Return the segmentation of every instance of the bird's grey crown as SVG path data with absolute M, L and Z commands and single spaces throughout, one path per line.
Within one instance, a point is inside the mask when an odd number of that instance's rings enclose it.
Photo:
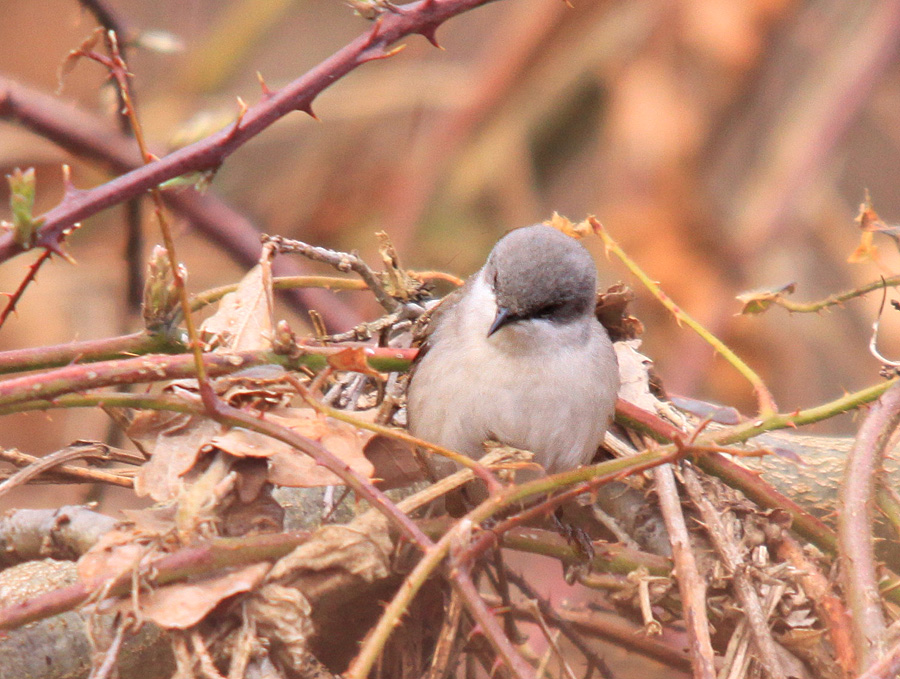
M 559 322 L 567 322 L 593 312 L 596 298 L 596 269 L 592 257 L 580 243 L 556 229 L 545 225 L 535 225 L 513 230 L 496 244 L 486 264 L 484 273 L 496 296 L 498 306 L 508 309 L 511 320 L 534 318 L 546 318 Z

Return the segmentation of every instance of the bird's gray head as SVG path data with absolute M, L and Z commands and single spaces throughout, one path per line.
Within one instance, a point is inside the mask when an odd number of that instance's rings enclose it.
M 536 225 L 513 230 L 497 243 L 490 254 L 484 269 L 485 278 L 492 287 L 497 300 L 498 312 L 489 332 L 489 336 L 505 325 L 517 321 L 540 318 L 560 323 L 568 323 L 593 312 L 596 298 L 596 271 L 593 259 L 583 246 L 574 239 L 549 226 Z

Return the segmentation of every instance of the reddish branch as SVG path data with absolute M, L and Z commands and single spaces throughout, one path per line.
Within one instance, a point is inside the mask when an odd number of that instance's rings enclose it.
M 15 122 L 35 133 L 54 142 L 74 155 L 99 164 L 118 174 L 125 173 L 141 166 L 140 155 L 133 139 L 110 126 L 106 120 L 64 103 L 53 97 L 0 76 L 0 118 Z M 249 267 L 258 263 L 260 248 L 260 230 L 242 214 L 224 202 L 211 191 L 202 194 L 190 189 L 164 192 L 163 197 L 169 207 L 188 220 L 197 231 L 230 254 L 239 263 Z M 283 293 L 300 309 L 318 308 L 331 329 L 351 327 L 360 321 L 357 314 L 334 296 L 320 290 L 288 290 Z M 303 269 L 295 262 L 282 257 L 273 263 L 273 273 L 280 276 L 300 275 Z
M 757 473 L 735 463 L 720 453 L 710 453 L 698 457 L 695 462 L 704 471 L 720 478 L 733 488 L 739 490 L 756 503 L 767 509 L 781 509 L 790 515 L 792 523 L 791 528 L 823 549 L 832 553 L 836 551 L 836 535 L 826 524 L 805 510 L 798 504 L 778 491 Z M 616 405 L 616 416 L 618 420 L 639 431 L 647 433 L 658 440 L 673 441 L 684 438 L 684 433 L 656 416 L 620 398 Z M 700 437 L 696 443 L 702 446 L 707 440 L 717 443 L 728 438 L 728 429 L 726 433 Z
M 326 87 L 364 63 L 391 56 L 390 46 L 400 39 L 412 34 L 420 34 L 434 42 L 436 29 L 445 21 L 467 10 L 486 4 L 490 0 L 423 0 L 382 13 L 367 32 L 282 89 L 275 91 L 264 89 L 260 102 L 251 107 L 230 126 L 195 143 L 173 152 L 153 163 L 135 169 L 107 183 L 87 191 L 69 192 L 60 204 L 42 216 L 44 223 L 38 235 L 38 246 L 52 249 L 58 246 L 63 230 L 104 209 L 140 195 L 168 180 L 185 174 L 215 170 L 230 154 L 278 120 L 293 111 L 311 112 L 313 101 Z M 0 262 L 24 251 L 8 234 L 0 237 Z M 40 127 L 40 123 L 35 122 L 32 129 Z M 2 99 L 9 100 L 9 93 Z
M 130 385 L 184 378 L 197 377 L 193 355 L 176 355 L 155 355 L 70 366 L 40 373 L 0 381 L 0 407 L 30 401 L 53 398 L 65 394 L 116 385 Z M 302 365 L 317 365 L 323 367 L 328 356 L 338 355 L 343 350 L 338 347 L 321 347 L 307 350 L 295 359 L 268 352 L 238 352 L 206 353 L 202 357 L 210 377 L 216 377 L 259 365 L 274 364 L 297 368 Z M 415 350 L 368 348 L 365 359 L 377 370 L 378 358 L 403 360 L 411 356 Z
M 883 472 L 883 460 L 892 436 L 900 423 L 900 384 L 895 384 L 872 406 L 861 427 L 848 457 L 839 496 L 838 534 L 839 544 L 839 555 L 849 607 L 855 648 L 860 669 L 866 669 L 880 656 L 885 647 L 886 625 L 876 571 L 873 528 L 876 483 Z

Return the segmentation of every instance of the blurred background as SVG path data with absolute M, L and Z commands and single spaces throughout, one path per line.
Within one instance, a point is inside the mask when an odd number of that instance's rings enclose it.
M 860 238 L 855 218 L 866 189 L 885 221 L 900 220 L 900 192 L 896 187 L 900 157 L 900 3 L 896 0 L 572 0 L 511 0 L 494 3 L 451 20 L 437 31 L 443 51 L 414 35 L 396 57 L 365 65 L 331 87 L 313 105 L 319 120 L 293 113 L 229 157 L 209 190 L 250 219 L 258 229 L 340 249 L 356 249 L 377 265 L 375 230 L 388 231 L 405 266 L 470 274 L 502 232 L 561 213 L 576 221 L 594 213 L 631 256 L 686 310 L 729 344 L 765 377 L 782 411 L 812 406 L 878 381 L 879 365 L 866 350 L 880 295 L 817 315 L 790 315 L 778 307 L 759 317 L 739 316 L 738 292 L 796 282 L 796 299 L 814 300 L 900 270 L 896 249 L 890 241 L 879 242 L 881 262 L 847 263 Z M 109 0 L 126 25 L 154 47 L 128 50 L 139 112 L 148 136 L 158 148 L 171 148 L 234 121 L 237 95 L 252 105 L 260 95 L 257 71 L 273 89 L 292 80 L 370 27 L 340 0 Z M 89 219 L 68 243 L 77 266 L 57 260 L 45 267 L 0 336 L 2 350 L 109 336 L 138 328 L 139 318 L 127 312 L 124 210 L 116 207 Z M 756 402 L 748 385 L 694 334 L 678 326 L 595 241 L 590 242 L 607 284 L 621 279 L 637 288 L 634 312 L 646 325 L 645 347 L 670 391 L 732 405 L 752 416 Z M 75 0 L 0 0 L 0 74 L 51 94 L 56 88 L 60 63 L 97 25 Z M 9 122 L 0 122 L 0 171 L 34 165 L 38 174 L 38 211 L 52 208 L 62 196 L 60 164 L 71 163 L 75 185 L 84 189 L 109 179 L 105 172 Z M 80 438 L 102 438 L 108 424 L 98 412 L 3 418 L 0 443 L 39 454 Z M 192 292 L 238 280 L 246 268 L 176 219 L 178 242 Z M 84 60 L 67 76 L 60 96 L 116 126 L 114 95 L 100 66 Z M 25 255 L 0 267 L 0 290 L 14 290 L 31 259 Z M 360 321 L 379 313 L 367 295 L 343 292 L 341 298 Z M 144 257 L 161 237 L 148 213 L 144 220 Z M 852 433 L 855 423 L 848 417 L 818 427 L 816 431 Z M 887 318 L 882 351 L 896 358 L 900 351 Z M 0 189 L 0 217 L 8 217 L 6 183 Z

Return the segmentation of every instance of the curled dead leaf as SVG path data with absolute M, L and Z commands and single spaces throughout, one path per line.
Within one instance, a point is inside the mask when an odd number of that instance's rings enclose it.
M 341 480 L 331 472 L 317 465 L 313 459 L 289 445 L 258 433 L 243 429 L 233 429 L 208 440 L 208 447 L 216 448 L 236 457 L 252 457 L 267 458 L 269 466 L 268 480 L 275 485 L 294 487 L 311 487 L 340 484 Z M 374 472 L 374 467 L 364 454 L 364 446 L 371 437 L 370 433 L 361 431 L 351 425 L 320 415 L 311 409 L 291 408 L 280 408 L 266 414 L 266 419 L 320 444 L 361 475 L 370 478 Z
M 368 359 L 374 352 L 371 347 L 349 347 L 327 357 L 328 365 L 338 371 L 348 371 L 366 374 L 376 377 L 382 377 L 380 373 L 369 366 Z
M 215 314 L 204 321 L 200 329 L 210 346 L 238 351 L 270 348 L 274 325 L 271 265 L 269 259 L 265 259 L 245 275 L 234 292 L 226 294 L 219 303 L 219 308 Z
M 77 567 L 78 576 L 86 585 L 99 586 L 103 583 L 114 579 L 137 568 L 145 557 L 155 551 L 138 533 L 134 527 L 119 527 L 103 535 L 98 542 L 78 560 Z
M 158 411 L 150 411 L 137 414 L 126 432 L 129 437 L 150 458 L 138 471 L 135 478 L 135 490 L 138 496 L 149 496 L 158 502 L 166 502 L 177 498 L 183 489 L 183 476 L 194 467 L 203 448 L 209 440 L 222 431 L 222 425 L 210 419 L 191 415 Z
M 370 439 L 364 446 L 364 454 L 374 467 L 374 476 L 379 488 L 388 489 L 406 486 L 426 478 L 422 466 L 416 458 L 414 446 L 404 441 L 378 434 Z
M 593 233 L 593 229 L 587 220 L 575 223 L 566 217 L 554 212 L 551 218 L 543 223 L 559 230 L 573 238 L 580 239 Z
M 185 629 L 198 623 L 223 600 L 236 594 L 252 590 L 261 583 L 272 566 L 267 563 L 260 563 L 244 567 L 222 575 L 200 579 L 189 582 L 172 584 L 141 596 L 140 603 L 142 615 L 163 627 L 169 629 Z
M 780 299 L 795 292 L 796 288 L 796 283 L 792 282 L 776 288 L 761 289 L 742 293 L 736 296 L 736 299 L 742 303 L 741 314 L 746 315 L 759 314 L 765 311 Z

